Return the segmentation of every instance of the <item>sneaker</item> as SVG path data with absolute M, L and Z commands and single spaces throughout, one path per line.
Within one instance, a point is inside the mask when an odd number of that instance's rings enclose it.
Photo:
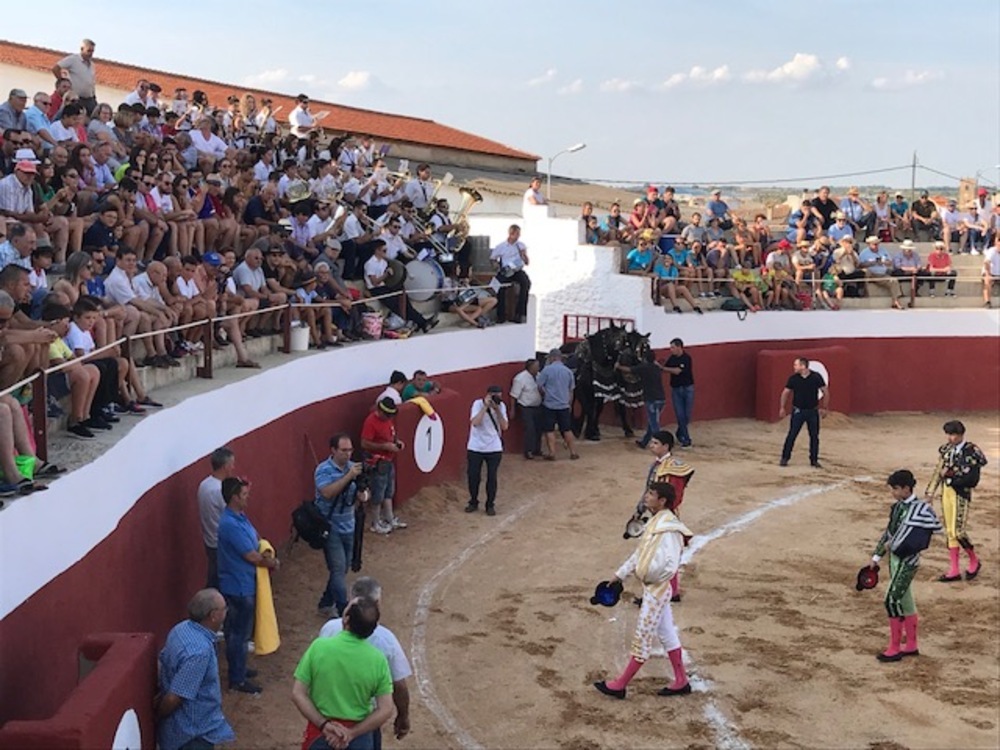
M 254 683 L 247 680 L 238 685 L 234 685 L 230 686 L 230 690 L 232 691 L 255 695 L 262 693 L 262 688 Z
M 407 524 L 401 520 L 398 516 L 394 516 L 391 522 L 392 529 L 403 529 L 407 528 Z
M 936 296 L 935 290 L 934 292 L 932 289 L 929 293 L 929 295 L 931 298 L 935 298 Z M 947 297 L 947 293 L 946 291 L 946 295 Z
M 255 642 L 252 640 L 248 640 L 246 645 L 248 654 L 249 653 L 255 653 Z
M 67 428 L 68 432 L 78 438 L 83 439 L 93 439 L 96 435 L 82 423 L 77 423 Z
M 970 251 L 972 255 L 977 256 L 981 255 L 981 253 L 978 249 L 974 249 Z
M 112 430 L 112 424 L 99 416 L 94 416 L 81 423 L 85 428 L 92 430 L 96 429 L 99 430 Z
M 65 412 L 54 398 L 50 394 L 47 399 L 47 417 L 51 419 L 58 419 L 63 416 Z
M 370 528 L 371 532 L 381 535 L 386 535 L 392 532 L 392 526 L 384 521 L 380 520 L 372 524 Z

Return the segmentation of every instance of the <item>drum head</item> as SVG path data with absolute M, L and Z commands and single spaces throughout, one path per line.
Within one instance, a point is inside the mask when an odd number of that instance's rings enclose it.
M 430 300 L 443 286 L 445 274 L 440 264 L 433 260 L 414 260 L 406 265 L 407 278 L 405 286 L 408 295 L 413 301 L 421 302 Z
M 402 287 L 408 276 L 407 268 L 400 260 L 389 260 L 388 264 L 392 271 L 391 276 L 386 280 L 385 285 L 388 289 L 394 290 Z

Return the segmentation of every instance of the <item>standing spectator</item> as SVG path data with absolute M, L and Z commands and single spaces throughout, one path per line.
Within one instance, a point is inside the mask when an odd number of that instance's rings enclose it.
M 656 361 L 653 353 L 650 349 L 646 355 L 646 361 L 629 366 L 619 363 L 615 363 L 615 368 L 627 374 L 635 375 L 642 384 L 644 405 L 646 410 L 647 426 L 646 431 L 642 439 L 635 441 L 636 445 L 645 449 L 653 434 L 660 430 L 659 418 L 666 402 L 662 379 L 662 369 Z
M 224 627 L 229 689 L 250 694 L 261 694 L 262 688 L 249 680 L 257 673 L 247 669 L 247 645 L 253 632 L 256 603 L 256 567 L 275 569 L 280 565 L 276 557 L 259 553 L 259 535 L 246 515 L 250 494 L 249 482 L 239 478 L 231 477 L 222 481 L 222 492 L 226 507 L 220 518 L 218 529 L 218 569 L 221 591 L 229 608 Z
M 524 369 L 515 376 L 510 387 L 511 405 L 510 414 L 512 418 L 520 411 L 524 429 L 524 457 L 530 461 L 541 454 L 541 409 L 542 397 L 536 381 L 539 370 L 539 362 L 535 359 L 530 359 L 525 362 Z
M 209 750 L 217 744 L 234 740 L 235 734 L 223 714 L 220 678 L 214 636 L 226 617 L 226 601 L 216 588 L 206 588 L 196 593 L 188 605 L 189 618 L 173 627 L 159 656 L 159 691 L 156 697 L 157 741 L 161 750 Z
M 211 472 L 199 485 L 197 492 L 197 500 L 203 539 L 208 565 L 206 588 L 219 588 L 218 563 L 218 527 L 221 516 L 226 506 L 222 493 L 222 482 L 235 474 L 235 455 L 228 447 L 221 447 L 214 450 L 210 456 Z
M 527 206 L 536 206 L 547 205 L 548 201 L 542 193 L 541 188 L 542 179 L 538 176 L 534 176 L 531 180 L 528 189 L 524 192 L 523 201 L 522 215 L 524 215 Z
M 52 72 L 56 79 L 68 78 L 70 82 L 72 91 L 79 97 L 80 104 L 84 106 L 87 112 L 91 113 L 97 105 L 96 93 L 95 89 L 96 79 L 93 61 L 93 55 L 95 48 L 95 43 L 89 39 L 83 39 L 79 54 L 70 54 L 56 62 L 52 68 Z
M 485 461 L 487 468 L 486 491 L 486 515 L 495 516 L 495 503 L 497 488 L 497 476 L 503 453 L 502 433 L 509 427 L 506 407 L 502 398 L 502 387 L 491 384 L 483 398 L 475 400 L 472 405 L 470 419 L 470 431 L 467 445 L 468 479 L 470 499 L 465 509 L 467 513 L 477 512 L 479 504 L 478 500 L 482 466 Z
M 354 599 L 343 614 L 343 631 L 332 638 L 318 637 L 308 648 L 295 670 L 292 700 L 307 722 L 303 747 L 312 750 L 326 750 L 330 748 L 347 748 L 351 750 L 372 750 L 374 746 L 374 732 L 392 716 L 392 681 L 387 659 L 380 651 L 365 641 L 375 632 L 380 614 L 378 604 L 370 599 Z
M 348 602 L 345 578 L 352 556 L 356 522 L 355 518 L 356 502 L 366 502 L 368 491 L 358 492 L 356 481 L 363 471 L 363 465 L 351 461 L 353 446 L 350 436 L 345 433 L 338 433 L 329 440 L 330 456 L 316 467 L 314 474 L 315 499 L 316 507 L 329 524 L 329 531 L 324 549 L 324 556 L 329 575 L 327 583 L 318 605 L 319 612 L 326 615 L 332 614 L 332 607 L 338 616 L 344 612 Z
M 539 374 L 536 380 L 537 386 L 542 394 L 542 425 L 548 450 L 545 460 L 555 461 L 556 429 L 560 432 L 570 452 L 570 459 L 575 460 L 580 458 L 575 449 L 575 439 L 572 429 L 571 408 L 575 383 L 574 373 L 562 362 L 562 352 L 558 349 L 552 349 L 548 356 L 546 366 Z
M 393 498 L 395 491 L 395 457 L 404 447 L 404 443 L 397 438 L 394 423 L 397 407 L 391 398 L 386 397 L 379 401 L 374 411 L 367 416 L 361 429 L 361 445 L 366 454 L 366 462 L 371 468 L 371 503 L 373 507 L 373 514 L 371 530 L 375 533 L 385 535 L 396 529 L 406 528 L 406 524 L 395 515 L 393 509 Z
M 386 657 L 389 667 L 393 690 L 392 699 L 397 713 L 394 725 L 395 739 L 400 740 L 408 734 L 410 729 L 409 710 L 409 692 L 406 680 L 412 673 L 408 660 L 397 638 L 391 630 L 380 623 L 367 641 Z M 371 577 L 360 577 L 354 583 L 351 589 L 352 599 L 370 599 L 380 606 L 382 602 L 382 588 L 378 581 Z M 344 626 L 341 617 L 326 622 L 319 633 L 320 638 L 334 637 L 343 631 Z M 381 748 L 381 729 L 376 729 L 375 748 Z
M 529 263 L 526 245 L 519 241 L 521 229 L 518 225 L 514 224 L 509 227 L 507 240 L 493 248 L 489 259 L 495 264 L 498 280 L 505 284 L 516 284 L 518 288 L 517 308 L 512 319 L 514 323 L 527 323 L 527 310 L 531 281 L 524 269 Z M 497 320 L 501 323 L 505 322 L 508 316 L 507 289 L 501 289 L 498 294 Z
M 681 447 L 688 448 L 692 446 L 692 442 L 689 432 L 689 426 L 693 410 L 695 392 L 693 374 L 693 364 L 691 356 L 685 351 L 682 339 L 675 338 L 670 341 L 670 355 L 664 364 L 663 369 L 670 374 L 671 398 L 677 424 L 676 435 Z
M 394 370 L 391 374 L 389 383 L 383 391 L 378 396 L 375 400 L 376 408 L 383 399 L 388 398 L 392 400 L 395 406 L 399 406 L 404 401 L 402 394 L 408 382 L 406 374 L 398 370 Z
M 809 359 L 801 357 L 794 360 L 794 372 L 789 378 L 781 394 L 780 403 L 779 418 L 783 419 L 788 413 L 789 399 L 792 407 L 789 429 L 783 447 L 780 465 L 787 466 L 797 437 L 803 425 L 806 424 L 809 434 L 809 451 L 810 465 L 816 468 L 822 468 L 818 460 L 819 444 L 820 418 L 826 416 L 830 390 L 822 375 L 809 369 Z

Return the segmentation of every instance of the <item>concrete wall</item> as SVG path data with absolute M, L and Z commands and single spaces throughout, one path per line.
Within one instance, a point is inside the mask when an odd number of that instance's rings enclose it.
M 29 97 L 29 107 L 35 93 L 42 91 L 50 94 L 54 89 L 55 78 L 49 73 L 14 66 L 6 64 L 0 64 L 0 91 L 5 101 L 8 92 L 13 88 L 23 88 Z M 99 103 L 109 103 L 116 107 L 130 92 L 99 85 L 95 88 Z

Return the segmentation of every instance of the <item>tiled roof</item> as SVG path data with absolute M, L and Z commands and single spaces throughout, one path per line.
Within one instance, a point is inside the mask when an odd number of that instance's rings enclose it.
M 540 157 L 485 138 L 425 119 L 356 108 L 313 99 L 313 112 L 326 110 L 330 113 L 323 122 L 324 127 L 338 132 L 369 134 L 379 139 L 448 148 L 510 158 L 537 161 Z M 131 91 L 140 77 L 157 82 L 168 95 L 177 87 L 204 90 L 214 106 L 223 105 L 229 95 L 251 92 L 259 99 L 263 94 L 273 99 L 274 105 L 283 107 L 280 116 L 286 116 L 295 106 L 295 100 L 287 95 L 134 66 L 95 57 L 97 84 L 126 91 Z M 0 63 L 49 72 L 53 65 L 69 53 L 0 40 Z

